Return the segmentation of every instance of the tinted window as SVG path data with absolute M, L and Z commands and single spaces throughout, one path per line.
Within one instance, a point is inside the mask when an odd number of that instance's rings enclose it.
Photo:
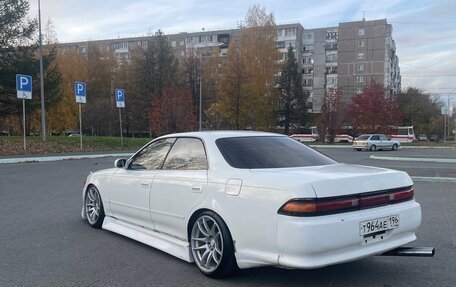
M 371 140 L 377 140 L 378 141 L 379 140 L 379 136 L 377 135 L 375 135 L 371 137 Z
M 167 157 L 163 166 L 163 169 L 195 170 L 207 169 L 207 163 L 205 150 L 203 144 L 200 139 L 190 138 L 179 138 L 173 146 Z
M 362 135 L 358 137 L 357 140 L 367 140 L 369 137 L 369 135 Z
M 169 138 L 167 139 L 163 139 L 152 142 L 151 144 L 147 146 L 138 153 L 131 162 L 129 168 L 132 169 L 146 169 L 151 170 L 156 169 L 160 169 L 167 154 L 170 148 L 174 142 L 176 138 Z
M 380 140 L 387 140 L 387 137 L 384 135 L 380 135 Z
M 248 169 L 269 168 L 275 168 L 298 167 L 334 164 L 337 162 L 302 144 L 294 140 L 287 137 L 263 137 L 259 136 L 257 137 L 238 137 L 217 139 L 216 144 L 227 162 L 232 166 L 236 168 Z

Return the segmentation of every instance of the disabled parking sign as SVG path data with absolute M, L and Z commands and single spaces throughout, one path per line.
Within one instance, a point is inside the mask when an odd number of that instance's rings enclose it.
M 116 102 L 116 106 L 119 108 L 124 108 L 125 106 L 125 93 L 124 89 L 116 89 L 115 92 Z
M 32 77 L 27 75 L 18 74 L 17 73 L 16 78 L 17 97 L 21 99 L 27 99 L 31 100 L 32 98 Z
M 83 82 L 75 82 L 75 87 L 74 85 L 75 91 L 75 95 L 77 104 L 78 103 L 86 103 L 86 84 Z

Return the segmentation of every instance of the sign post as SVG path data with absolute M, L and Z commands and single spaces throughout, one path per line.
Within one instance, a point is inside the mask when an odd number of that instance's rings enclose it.
M 125 106 L 125 90 L 123 89 L 117 89 L 115 90 L 116 100 L 116 105 L 119 109 L 119 115 L 120 129 L 121 143 L 122 148 L 123 146 L 123 136 L 122 123 L 121 112 L 121 108 L 124 108 Z
M 16 79 L 17 97 L 23 100 L 23 138 L 24 152 L 26 152 L 26 120 L 25 103 L 25 99 L 27 99 L 31 100 L 32 98 L 32 77 L 27 75 L 17 74 Z
M 81 108 L 81 104 L 84 103 L 85 105 L 86 101 L 86 84 L 83 82 L 75 82 L 75 92 L 76 102 L 79 103 L 79 124 L 80 130 L 79 134 L 80 142 L 80 147 L 81 151 L 83 147 L 82 144 L 82 123 Z

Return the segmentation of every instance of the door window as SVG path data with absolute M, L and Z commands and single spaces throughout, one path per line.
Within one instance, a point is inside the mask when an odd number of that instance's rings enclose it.
M 379 136 L 377 135 L 375 135 L 371 137 L 371 140 L 376 141 L 380 140 L 379 139 Z
M 174 170 L 204 170 L 208 168 L 208 166 L 204 146 L 201 140 L 194 138 L 179 138 L 173 146 L 167 157 L 163 166 L 163 169 Z
M 150 144 L 143 149 L 134 157 L 129 166 L 129 169 L 138 170 L 144 169 L 151 170 L 160 169 L 167 154 L 170 148 L 176 139 L 174 138 L 166 138 L 168 139 L 163 139 L 155 141 Z

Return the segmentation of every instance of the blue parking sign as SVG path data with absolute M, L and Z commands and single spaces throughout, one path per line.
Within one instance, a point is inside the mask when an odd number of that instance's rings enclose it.
M 17 73 L 16 78 L 17 97 L 21 99 L 32 99 L 32 77 L 27 75 L 18 74 Z
M 119 108 L 124 108 L 125 106 L 125 93 L 124 89 L 116 89 L 115 92 L 116 102 L 116 106 Z
M 86 103 L 86 84 L 83 82 L 75 82 L 75 87 L 74 85 L 75 91 L 75 95 L 77 104 L 78 103 Z

